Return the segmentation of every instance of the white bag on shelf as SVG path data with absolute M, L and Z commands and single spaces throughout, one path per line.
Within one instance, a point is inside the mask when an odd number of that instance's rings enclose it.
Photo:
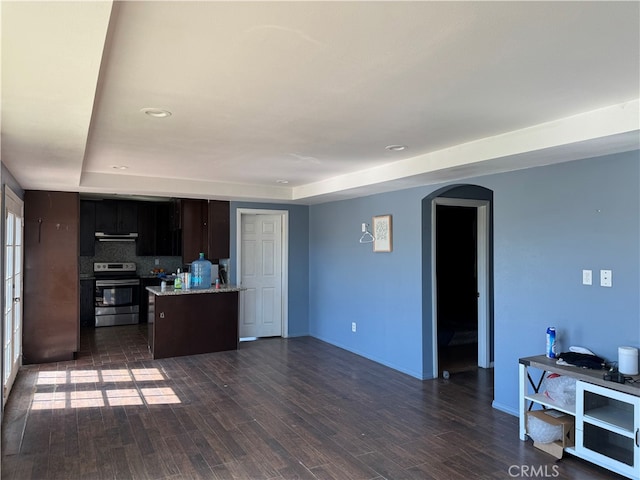
M 553 373 L 546 376 L 540 389 L 544 394 L 546 396 L 558 405 L 564 407 L 574 407 L 576 400 L 576 379 L 566 376 Z
M 527 433 L 531 439 L 535 442 L 546 444 L 562 439 L 563 433 L 563 429 L 562 425 L 557 425 L 547 422 L 542 419 L 532 415 L 527 416 Z

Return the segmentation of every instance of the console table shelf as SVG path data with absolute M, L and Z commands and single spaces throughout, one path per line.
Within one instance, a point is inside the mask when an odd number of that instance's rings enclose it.
M 527 440 L 527 413 L 536 406 L 555 409 L 574 417 L 576 434 L 574 446 L 566 447 L 565 451 L 632 479 L 640 480 L 640 376 L 633 377 L 636 383 L 620 384 L 603 379 L 604 370 L 592 370 L 571 366 L 556 365 L 555 360 L 541 355 L 532 357 L 520 358 L 519 363 L 520 403 L 520 440 Z M 576 379 L 576 403 L 569 405 L 559 405 L 540 391 L 546 373 L 555 373 Z M 541 372 L 537 380 L 533 378 L 531 369 Z

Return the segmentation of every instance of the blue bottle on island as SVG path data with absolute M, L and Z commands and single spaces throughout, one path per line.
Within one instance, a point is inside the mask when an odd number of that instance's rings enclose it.
M 211 271 L 212 263 L 204 258 L 204 253 L 199 253 L 199 259 L 192 262 L 191 267 L 192 274 L 191 283 L 191 287 L 194 289 L 204 289 L 211 288 Z

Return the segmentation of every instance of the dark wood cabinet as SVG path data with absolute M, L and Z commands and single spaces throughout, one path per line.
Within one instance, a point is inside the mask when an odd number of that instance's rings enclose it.
M 230 258 L 230 205 L 228 201 L 209 201 L 208 208 L 208 256 L 209 260 L 215 260 Z
M 151 286 L 161 286 L 161 279 L 156 277 L 152 278 L 141 278 L 140 300 L 139 309 L 139 323 L 148 323 L 149 303 L 149 293 L 146 289 L 146 287 Z
M 130 233 L 138 232 L 138 202 L 133 201 L 115 200 L 104 200 L 96 202 L 95 206 L 96 212 L 96 220 L 95 231 L 115 234 Z
M 159 295 L 149 294 L 150 311 L 153 315 L 153 323 L 149 323 L 149 346 L 154 359 L 232 350 L 238 349 L 238 291 L 220 293 L 201 293 L 170 295 Z
M 132 201 L 120 201 L 118 204 L 118 224 L 117 224 L 119 231 L 116 233 L 126 233 L 137 232 L 137 228 L 138 214 L 137 210 L 138 202 Z
M 95 229 L 96 225 L 95 220 L 95 201 L 81 200 L 80 203 L 80 256 L 95 256 Z
M 198 259 L 200 251 L 205 253 L 206 258 L 214 261 L 229 258 L 230 246 L 230 206 L 228 201 L 214 201 L 181 199 L 181 208 L 182 254 L 184 263 L 189 263 Z
M 155 251 L 156 236 L 155 232 L 156 218 L 156 212 L 154 202 L 140 202 L 138 205 L 138 225 L 137 230 L 138 234 L 138 238 L 136 242 L 136 254 L 139 256 L 151 256 L 156 254 Z
M 176 256 L 181 255 L 180 242 L 176 241 L 177 237 L 176 230 L 172 229 L 173 217 L 173 204 L 170 202 L 158 202 L 155 207 L 155 219 L 156 217 L 155 234 L 156 240 L 155 247 L 156 255 L 165 256 Z
M 90 327 L 95 325 L 95 304 L 94 300 L 95 296 L 95 283 L 94 279 L 80 279 L 80 327 Z
M 27 190 L 24 197 L 24 289 L 23 322 L 23 363 L 28 364 L 72 360 L 79 349 L 79 283 L 78 278 L 80 201 L 78 193 L 37 191 Z
M 138 238 L 136 244 L 136 254 L 139 256 L 177 256 L 181 254 L 176 232 L 172 227 L 173 217 L 172 219 L 173 205 L 171 202 L 139 202 L 138 207 Z
M 170 206 L 170 213 L 169 211 L 170 219 L 170 229 L 173 231 L 178 231 L 182 228 L 181 223 L 181 199 L 172 198 L 169 202 Z
M 181 199 L 181 220 L 180 222 L 182 234 L 182 255 L 184 263 L 190 263 L 199 258 L 199 253 L 203 252 L 206 256 L 208 252 L 208 200 Z
M 97 202 L 95 208 L 96 212 L 95 231 L 110 233 L 117 233 L 117 202 L 105 200 Z

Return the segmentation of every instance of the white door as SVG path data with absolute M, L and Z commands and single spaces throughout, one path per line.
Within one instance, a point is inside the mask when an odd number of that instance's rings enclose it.
M 251 215 L 241 215 L 241 245 L 240 268 L 240 285 L 246 289 L 241 294 L 239 335 L 241 338 L 252 337 L 261 337 L 282 336 L 283 303 L 282 240 L 282 215 L 259 214 Z
M 5 210 L 6 232 L 5 243 L 4 308 L 3 369 L 3 406 L 8 397 L 22 360 L 22 292 L 23 278 L 22 274 L 23 258 L 23 203 L 7 186 L 5 194 Z

